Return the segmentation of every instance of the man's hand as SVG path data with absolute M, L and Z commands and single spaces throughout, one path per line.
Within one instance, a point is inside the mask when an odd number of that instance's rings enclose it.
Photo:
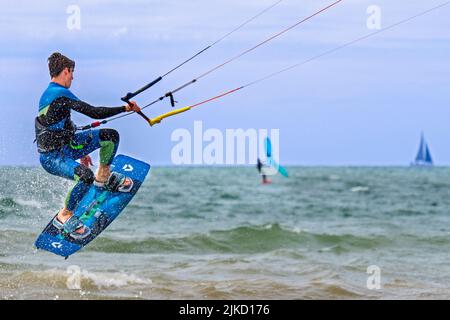
M 84 157 L 80 159 L 80 163 L 83 165 L 88 167 L 93 166 L 92 160 L 90 156 L 88 155 L 84 156 Z
M 141 109 L 137 104 L 135 101 L 130 101 L 129 100 L 128 105 L 125 106 L 127 112 L 131 112 L 132 111 L 137 112 L 141 111 Z

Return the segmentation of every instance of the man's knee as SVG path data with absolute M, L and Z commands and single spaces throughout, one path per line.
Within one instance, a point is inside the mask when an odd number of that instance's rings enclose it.
M 87 167 L 83 165 L 79 165 L 81 166 L 76 167 L 75 171 L 75 175 L 78 176 L 79 180 L 87 184 L 91 184 L 94 182 L 95 176 L 92 170 L 91 170 Z
M 102 141 L 111 141 L 116 144 L 119 143 L 120 137 L 118 131 L 117 131 L 114 129 L 101 129 L 99 134 L 101 142 Z

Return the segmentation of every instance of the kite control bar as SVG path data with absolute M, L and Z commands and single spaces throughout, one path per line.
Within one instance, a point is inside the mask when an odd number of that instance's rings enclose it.
M 162 79 L 160 76 L 159 78 L 150 83 L 144 87 L 133 93 L 129 93 L 124 97 L 123 97 L 120 99 L 128 104 L 129 104 L 129 100 L 141 92 L 147 89 Z M 151 121 L 142 111 L 137 111 L 138 114 L 142 117 L 150 124 L 150 120 Z
M 162 78 L 161 76 L 151 82 L 145 86 L 132 93 L 131 92 L 127 93 L 124 97 L 121 98 L 121 100 L 128 103 L 130 99 L 145 91 L 156 84 L 157 83 L 162 80 Z
M 191 109 L 191 105 L 186 107 L 174 110 L 158 116 L 150 120 L 149 123 L 152 127 L 155 124 L 160 123 L 162 119 L 175 115 L 181 113 L 185 112 Z
M 159 123 L 165 118 L 181 113 L 185 112 L 191 109 L 192 108 L 191 106 L 187 106 L 187 107 L 177 109 L 158 116 L 152 119 L 150 119 L 144 115 L 149 125 L 152 126 Z M 97 121 L 85 126 L 79 127 L 76 129 L 82 131 L 91 129 L 107 123 L 108 123 L 108 120 L 105 120 L 101 121 Z M 115 119 L 111 119 L 109 120 L 113 120 Z

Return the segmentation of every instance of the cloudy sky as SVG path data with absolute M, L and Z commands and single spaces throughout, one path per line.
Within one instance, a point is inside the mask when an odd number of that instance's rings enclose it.
M 167 119 L 160 125 L 150 128 L 139 116 L 133 115 L 110 123 L 121 133 L 120 153 L 130 154 L 154 164 L 171 164 L 171 151 L 175 144 L 170 138 L 175 129 L 184 128 L 192 132 L 196 120 L 203 120 L 203 128 L 232 129 L 280 129 L 280 160 L 286 164 L 311 165 L 407 165 L 414 159 L 422 130 L 429 142 L 436 165 L 450 165 L 450 31 L 450 4 L 376 36 L 245 89 L 237 93 L 179 116 Z M 0 107 L 3 115 L 0 119 L 0 165 L 38 165 L 33 122 L 37 112 L 39 98 L 49 81 L 46 59 L 53 51 L 59 51 L 76 61 L 75 79 L 71 89 L 79 98 L 94 105 L 117 106 L 125 93 L 136 89 L 164 73 L 278 0 L 111 1 L 37 1 L 2 1 L 0 25 Z M 338 5 L 202 79 L 177 95 L 180 107 L 198 102 L 315 56 L 372 32 L 367 25 L 369 7 L 376 4 L 381 10 L 381 25 L 382 29 L 445 2 L 433 0 L 360 1 L 344 0 Z M 285 0 L 168 77 L 136 99 L 139 104 L 143 105 L 271 36 L 330 4 L 333 0 Z M 169 111 L 168 101 L 164 101 L 145 110 L 150 117 Z M 73 14 L 72 5 L 80 10 L 80 29 L 69 28 Z M 86 116 L 74 115 L 74 119 L 79 125 L 91 122 Z

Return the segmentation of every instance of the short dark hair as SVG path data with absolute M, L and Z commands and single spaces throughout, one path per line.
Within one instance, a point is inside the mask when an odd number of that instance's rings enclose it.
M 51 55 L 48 59 L 48 63 L 49 71 L 50 75 L 52 78 L 57 76 L 66 68 L 70 68 L 74 69 L 75 67 L 75 62 L 67 57 L 58 52 L 55 52 L 51 54 Z

